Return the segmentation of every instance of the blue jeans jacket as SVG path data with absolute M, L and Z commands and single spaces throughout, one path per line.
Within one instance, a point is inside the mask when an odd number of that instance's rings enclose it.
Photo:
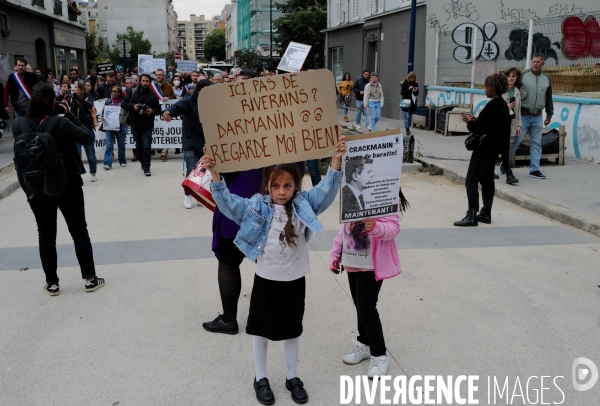
M 222 213 L 241 227 L 234 240 L 235 245 L 242 251 L 247 258 L 254 262 L 264 247 L 274 212 L 270 196 L 257 194 L 248 199 L 242 198 L 229 192 L 224 180 L 211 183 L 211 189 L 214 200 Z M 293 203 L 293 212 L 306 227 L 305 240 L 309 241 L 312 233 L 323 230 L 324 226 L 318 219 L 317 215 L 325 211 L 332 203 L 335 198 L 341 182 L 341 172 L 333 170 L 330 166 L 324 179 L 309 191 L 302 191 L 296 194 Z

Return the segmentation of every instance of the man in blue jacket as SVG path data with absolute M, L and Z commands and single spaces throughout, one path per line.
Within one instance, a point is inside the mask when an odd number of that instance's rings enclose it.
M 203 149 L 205 141 L 202 125 L 199 119 L 198 98 L 201 89 L 212 84 L 209 80 L 204 79 L 196 82 L 196 90 L 176 103 L 171 105 L 162 115 L 163 120 L 170 122 L 172 118 L 182 116 L 182 148 L 184 152 L 186 167 L 186 177 L 195 168 L 199 160 L 203 155 Z M 184 206 L 187 210 L 192 208 L 192 197 L 185 191 Z
M 353 92 L 355 93 L 356 101 L 356 106 L 357 110 L 356 115 L 356 121 L 355 125 L 358 130 L 362 127 L 360 126 L 361 120 L 361 114 L 365 113 L 365 118 L 367 130 L 369 130 L 369 124 L 368 113 L 364 109 L 364 103 L 363 99 L 364 95 L 364 90 L 365 86 L 369 83 L 370 79 L 370 70 L 364 70 L 361 78 L 355 81 L 353 88 Z

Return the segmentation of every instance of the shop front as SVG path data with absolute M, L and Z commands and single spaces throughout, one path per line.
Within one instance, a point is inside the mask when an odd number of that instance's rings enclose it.
M 51 44 L 52 52 L 52 57 L 54 69 L 57 75 L 68 74 L 68 72 L 73 66 L 77 66 L 82 76 L 87 72 L 85 52 L 86 47 L 85 38 L 85 31 L 69 24 L 63 23 L 59 21 L 53 21 Z

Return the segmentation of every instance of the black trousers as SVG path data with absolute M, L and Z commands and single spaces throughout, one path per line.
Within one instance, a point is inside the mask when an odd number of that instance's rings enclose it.
M 136 128 L 132 127 L 132 136 L 134 137 L 137 153 L 138 151 L 138 159 L 144 171 L 150 170 L 151 162 L 151 150 L 152 136 L 153 128 L 148 128 L 144 129 Z
M 495 161 L 497 154 L 491 153 L 487 151 L 474 151 L 472 154 L 466 177 L 465 184 L 467 192 L 469 210 L 479 211 L 479 200 L 478 185 L 481 184 L 482 188 L 483 211 L 490 213 L 492 207 L 495 190 L 494 177 Z
M 88 232 L 85 218 L 84 197 L 80 178 L 69 182 L 66 190 L 59 200 L 50 202 L 28 201 L 34 214 L 38 228 L 40 258 L 48 285 L 58 284 L 56 243 L 57 227 L 57 209 L 60 209 L 62 213 L 74 242 L 76 255 L 81 269 L 82 278 L 87 279 L 96 276 L 92 247 Z
M 347 272 L 351 295 L 357 311 L 358 330 L 359 334 L 357 340 L 363 344 L 370 346 L 371 356 L 378 357 L 386 354 L 386 349 L 382 326 L 377 308 L 378 297 L 383 281 L 376 281 L 373 270 L 363 272 Z

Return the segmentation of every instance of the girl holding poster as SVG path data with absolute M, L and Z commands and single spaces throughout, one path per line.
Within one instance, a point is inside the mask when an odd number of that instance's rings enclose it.
M 294 163 L 273 165 L 263 170 L 263 186 L 268 195 L 257 194 L 248 199 L 231 194 L 215 167 L 215 158 L 205 154 L 202 159 L 204 166 L 212 171 L 211 189 L 215 202 L 223 214 L 241 226 L 234 242 L 249 260 L 257 262 L 246 331 L 253 336 L 253 348 L 256 374 L 253 384 L 258 402 L 265 405 L 273 404 L 275 399 L 268 380 L 266 369 L 268 341 L 284 341 L 284 346 L 287 370 L 285 384 L 295 403 L 307 403 L 308 395 L 297 373 L 299 338 L 303 331 L 303 320 L 305 304 L 305 276 L 310 270 L 307 244 L 313 232 L 323 230 L 324 226 L 316 217 L 331 205 L 339 188 L 341 180 L 341 159 L 346 150 L 345 139 L 341 136 L 326 177 L 308 192 L 301 191 L 301 180 L 299 166 Z
M 336 274 L 340 273 L 340 264 L 348 273 L 348 278 L 351 295 L 356 309 L 358 322 L 358 337 L 352 342 L 357 346 L 342 358 L 346 364 L 356 364 L 370 357 L 370 364 L 366 375 L 370 377 L 386 375 L 389 365 L 381 321 L 376 306 L 380 290 L 384 279 L 388 279 L 401 274 L 400 263 L 395 239 L 400 230 L 400 219 L 397 213 L 393 215 L 377 218 L 369 218 L 358 222 L 344 223 L 337 235 L 330 253 L 330 270 Z M 409 206 L 400 190 L 400 210 L 404 211 Z

